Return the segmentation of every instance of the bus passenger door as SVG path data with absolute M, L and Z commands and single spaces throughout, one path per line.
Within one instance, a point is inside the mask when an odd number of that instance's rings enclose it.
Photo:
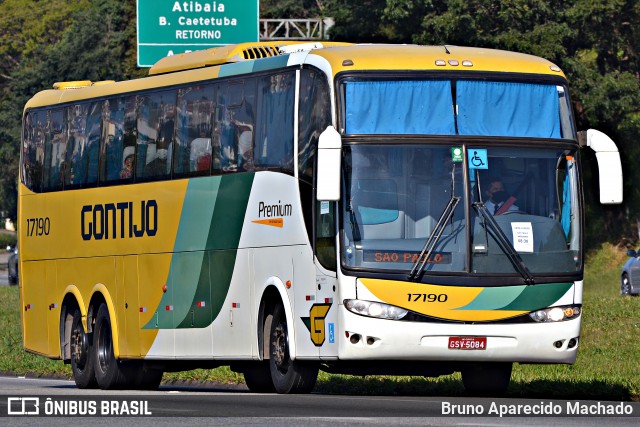
M 316 270 L 316 316 L 315 323 L 316 344 L 319 348 L 321 359 L 329 359 L 336 358 L 338 353 L 337 338 L 337 309 L 338 303 L 336 290 L 337 286 L 336 270 L 337 266 L 336 249 L 336 241 L 335 210 L 336 202 L 318 201 L 316 208 L 315 258 Z

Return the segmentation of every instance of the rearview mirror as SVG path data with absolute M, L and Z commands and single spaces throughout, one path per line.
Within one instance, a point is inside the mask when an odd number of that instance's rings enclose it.
M 322 201 L 336 201 L 340 199 L 340 182 L 341 160 L 341 136 L 334 127 L 328 126 L 319 137 L 318 146 L 317 177 L 317 200 Z
M 598 165 L 600 201 L 601 204 L 617 204 L 622 203 L 623 197 L 623 181 L 620 157 L 616 144 L 605 134 L 599 131 L 592 129 L 585 131 L 579 132 L 579 141 L 581 146 L 588 146 L 595 152 Z

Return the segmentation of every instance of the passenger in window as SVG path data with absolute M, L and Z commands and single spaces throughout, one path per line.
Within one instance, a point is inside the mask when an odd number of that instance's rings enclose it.
M 246 101 L 245 106 L 246 120 L 235 120 L 234 124 L 237 129 L 238 139 L 238 166 L 240 170 L 250 171 L 254 169 L 253 154 L 253 133 L 254 127 L 253 125 L 254 121 L 252 109 L 250 104 Z
M 237 140 L 237 129 L 235 125 L 234 112 L 233 110 L 226 109 L 221 127 L 221 141 L 220 164 L 223 171 L 235 171 L 237 168 L 236 160 Z
M 206 130 L 201 130 L 198 138 L 196 138 L 191 142 L 190 149 L 190 171 L 193 172 L 206 171 L 210 170 L 211 160 L 211 138 L 208 139 Z
M 122 168 L 120 174 L 120 179 L 129 179 L 133 177 L 134 155 L 134 151 L 135 151 L 134 147 L 125 147 L 123 154 L 123 159 Z

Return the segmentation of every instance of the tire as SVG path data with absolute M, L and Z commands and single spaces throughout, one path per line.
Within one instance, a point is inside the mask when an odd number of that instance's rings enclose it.
M 274 310 L 273 315 L 273 320 L 271 324 L 269 342 L 270 354 L 269 365 L 272 381 L 276 392 L 283 394 L 308 393 L 314 388 L 317 379 L 319 364 L 314 362 L 307 362 L 295 361 L 290 359 L 288 326 L 287 325 L 284 309 L 281 305 L 277 305 Z
M 18 280 L 16 276 L 9 274 L 8 277 L 8 281 L 9 285 L 17 285 Z
M 631 285 L 627 274 L 623 274 L 623 275 L 621 279 L 620 290 L 620 294 L 623 296 L 627 296 L 631 295 Z
M 113 351 L 113 340 L 112 331 L 108 309 L 105 304 L 101 304 L 97 312 L 93 336 L 93 351 L 95 375 L 98 386 L 102 389 L 121 389 L 130 388 L 135 384 L 137 377 L 134 364 L 116 360 Z
M 134 388 L 141 390 L 154 390 L 158 389 L 162 379 L 163 375 L 163 370 L 161 369 L 155 368 L 151 365 L 145 362 L 143 362 L 136 366 L 137 370 L 137 374 L 134 383 Z M 130 364 L 135 365 L 133 362 L 126 362 Z
M 276 390 L 271 377 L 270 365 L 269 360 L 259 362 L 251 363 L 251 365 L 244 369 L 243 373 L 245 380 L 245 382 L 250 391 L 256 393 L 274 393 Z
M 467 393 L 475 396 L 502 395 L 506 393 L 509 385 L 512 369 L 512 363 L 481 363 L 471 365 L 462 370 L 462 380 Z
M 82 323 L 82 318 L 79 309 L 75 309 L 72 316 L 71 332 L 70 337 L 71 366 L 75 383 L 79 389 L 88 389 L 97 387 L 97 382 L 95 376 L 94 361 L 92 353 L 91 337 L 85 333 Z

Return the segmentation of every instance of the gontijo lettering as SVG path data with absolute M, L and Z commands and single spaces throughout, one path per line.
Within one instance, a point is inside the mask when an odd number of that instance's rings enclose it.
M 84 205 L 81 210 L 81 233 L 83 240 L 96 240 L 140 237 L 147 236 L 152 237 L 156 235 L 158 226 L 158 206 L 156 200 L 142 200 L 139 205 L 133 202 L 124 202 L 90 205 Z

